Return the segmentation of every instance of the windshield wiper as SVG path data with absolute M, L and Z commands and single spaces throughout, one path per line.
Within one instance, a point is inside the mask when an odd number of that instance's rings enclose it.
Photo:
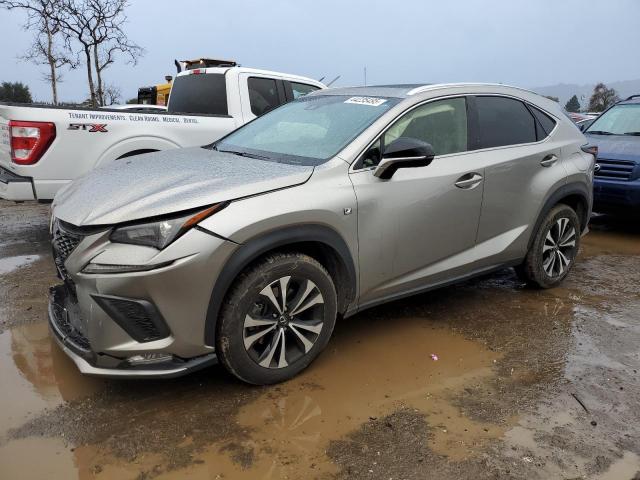
M 640 136 L 640 131 L 633 131 L 631 132 L 625 132 L 624 135 Z
M 214 147 L 216 150 L 222 153 L 229 153 L 231 154 L 249 158 L 265 160 L 269 160 L 269 157 L 250 153 L 246 152 L 230 150 L 220 150 L 216 148 L 218 147 Z
M 599 135 L 615 135 L 614 133 L 606 131 L 596 130 L 586 130 L 588 131 L 584 133 L 589 133 Z

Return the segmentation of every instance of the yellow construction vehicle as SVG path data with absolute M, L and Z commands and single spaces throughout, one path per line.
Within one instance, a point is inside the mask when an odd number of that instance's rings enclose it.
M 163 105 L 167 105 L 171 91 L 173 76 L 165 76 L 166 83 L 159 84 L 154 86 L 146 87 L 140 87 L 138 91 L 138 104 Z

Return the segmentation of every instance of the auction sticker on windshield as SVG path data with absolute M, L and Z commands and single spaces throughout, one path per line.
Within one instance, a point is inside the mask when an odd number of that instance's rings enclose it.
M 377 106 L 381 105 L 388 100 L 380 98 L 372 97 L 352 97 L 347 100 L 343 103 L 356 104 L 366 105 L 373 106 Z

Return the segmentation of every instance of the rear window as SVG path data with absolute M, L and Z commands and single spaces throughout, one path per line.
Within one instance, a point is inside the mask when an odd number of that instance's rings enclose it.
M 520 101 L 514 99 L 502 97 L 476 97 L 476 103 L 477 107 L 481 148 L 487 148 L 537 142 L 536 121 L 525 105 Z
M 228 113 L 226 85 L 226 81 L 223 74 L 189 74 L 178 76 L 175 80 L 172 88 L 168 111 L 173 112 L 200 114 L 227 115 Z

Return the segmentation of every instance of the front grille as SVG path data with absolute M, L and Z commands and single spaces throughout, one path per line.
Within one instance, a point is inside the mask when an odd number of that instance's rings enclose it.
M 82 240 L 84 236 L 76 232 L 71 232 L 69 228 L 65 228 L 60 221 L 56 219 L 54 222 L 52 232 L 52 243 L 54 254 L 54 260 L 58 270 L 63 280 L 68 280 L 68 274 L 64 264 L 68 257 L 75 249 Z
M 604 159 L 598 158 L 597 163 L 599 167 L 595 173 L 595 176 L 599 178 L 613 179 L 627 181 L 631 180 L 633 176 L 636 164 L 632 161 Z

